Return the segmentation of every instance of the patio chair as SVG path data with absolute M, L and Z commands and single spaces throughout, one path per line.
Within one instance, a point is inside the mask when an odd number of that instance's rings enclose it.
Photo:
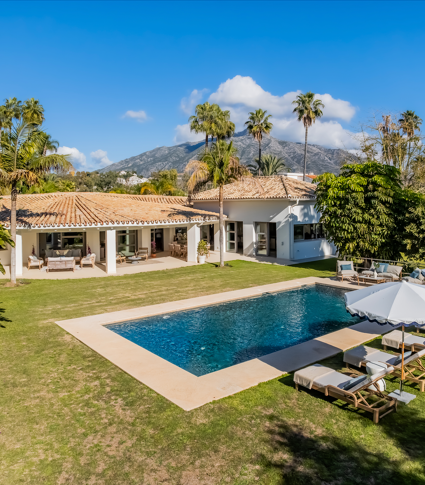
M 174 244 L 174 256 L 179 257 L 180 257 L 181 251 L 181 246 L 178 244 Z
M 32 267 L 36 267 L 41 270 L 44 262 L 42 258 L 38 258 L 38 257 L 34 255 L 30 255 L 28 258 L 28 261 L 27 266 L 28 270 Z
M 84 265 L 91 265 L 93 269 L 95 267 L 96 255 L 92 253 L 92 254 L 82 257 L 80 261 L 80 266 L 82 269 Z
M 295 388 L 298 390 L 300 386 L 316 390 L 328 396 L 344 401 L 352 405 L 356 408 L 372 413 L 373 417 L 373 421 L 376 425 L 381 418 L 393 411 L 396 411 L 397 405 L 397 400 L 381 392 L 378 386 L 378 381 L 393 372 L 393 368 L 389 367 L 378 373 L 372 376 L 345 375 L 332 369 L 319 364 L 315 364 L 295 372 L 294 377 Z
M 148 248 L 139 248 L 135 255 L 138 257 L 140 257 L 146 261 L 148 260 L 149 251 Z
M 355 281 L 359 284 L 359 279 L 358 274 L 354 269 L 354 265 L 353 261 L 337 261 L 337 278 L 341 278 L 341 281 L 343 281 L 345 276 L 346 279 L 351 279 Z
M 401 376 L 402 362 L 402 356 L 390 354 L 367 346 L 359 346 L 344 353 L 343 359 L 345 363 L 360 367 L 365 366 L 370 362 L 378 362 L 384 364 L 388 367 L 394 367 L 394 375 Z M 404 366 L 404 378 L 409 381 L 418 384 L 421 392 L 425 392 L 425 368 L 422 362 L 421 358 L 425 356 L 425 348 L 415 353 L 409 352 L 405 353 Z M 415 375 L 414 372 L 420 372 L 420 375 Z
M 116 255 L 116 261 L 120 263 L 121 265 L 121 263 L 125 263 L 126 261 L 126 256 L 122 255 L 122 254 L 117 252 Z
M 383 336 L 382 344 L 385 351 L 388 347 L 399 349 L 402 347 L 402 332 L 399 330 L 395 330 Z M 404 333 L 404 343 L 405 347 L 413 351 L 420 350 L 425 348 L 425 337 L 415 336 L 408 333 Z
M 187 246 L 182 246 L 184 247 L 181 247 L 180 253 L 180 257 L 182 258 L 186 258 L 187 260 Z

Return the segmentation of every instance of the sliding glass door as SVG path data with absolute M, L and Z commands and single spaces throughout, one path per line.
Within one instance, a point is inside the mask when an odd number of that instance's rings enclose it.
M 226 251 L 229 252 L 236 252 L 236 223 L 234 222 L 226 222 Z

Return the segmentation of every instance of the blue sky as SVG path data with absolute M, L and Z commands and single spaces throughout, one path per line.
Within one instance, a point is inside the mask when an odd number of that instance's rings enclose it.
M 375 111 L 396 112 L 412 109 L 425 118 L 425 100 L 421 94 L 425 68 L 424 62 L 425 31 L 423 27 L 425 4 L 421 2 L 134 2 L 2 2 L 1 97 L 38 98 L 45 107 L 46 129 L 62 146 L 73 151 L 76 168 L 91 170 L 163 145 L 172 145 L 195 137 L 188 131 L 187 120 L 195 104 L 209 99 L 230 110 L 238 129 L 242 127 L 248 112 L 260 107 L 272 113 L 275 126 L 272 135 L 282 139 L 303 141 L 303 131 L 291 114 L 291 102 L 299 90 L 319 93 L 325 104 L 325 118 L 311 129 L 310 141 L 332 147 L 356 148 L 351 134 Z

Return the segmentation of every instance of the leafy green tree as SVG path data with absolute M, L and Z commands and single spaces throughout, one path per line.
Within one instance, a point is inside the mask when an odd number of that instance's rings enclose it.
M 413 201 L 413 194 L 409 191 L 403 190 L 399 170 L 395 167 L 381 164 L 375 161 L 369 161 L 363 164 L 344 165 L 339 176 L 329 173 L 322 174 L 317 179 L 318 183 L 316 191 L 316 208 L 321 214 L 321 221 L 324 225 L 328 240 L 334 243 L 340 255 L 349 255 L 357 257 L 375 257 L 383 259 L 397 259 L 405 249 L 405 240 L 404 230 L 406 223 L 404 216 L 408 206 Z
M 262 109 L 258 109 L 254 112 L 250 112 L 248 121 L 244 124 L 247 126 L 248 133 L 252 135 L 259 144 L 259 163 L 261 167 L 261 142 L 264 134 L 270 134 L 272 129 L 273 125 L 269 120 L 272 115 L 266 115 L 267 111 L 263 111 Z
M 296 106 L 293 111 L 293 112 L 297 114 L 298 120 L 303 123 L 305 130 L 305 137 L 304 160 L 303 180 L 306 181 L 307 158 L 308 130 L 316 120 L 324 115 L 321 109 L 325 107 L 321 100 L 315 98 L 314 100 L 315 94 L 311 92 L 307 92 L 307 93 L 299 95 L 297 97 L 293 102 Z
M 57 154 L 43 155 L 45 135 L 36 124 L 18 120 L 10 130 L 2 133 L 0 148 L 0 181 L 2 185 L 10 186 L 11 196 L 11 232 L 12 240 L 16 242 L 16 221 L 17 197 L 20 187 L 24 184 L 29 187 L 40 183 L 43 175 L 56 170 L 69 170 L 72 166 L 66 156 Z M 16 251 L 12 246 L 11 257 L 11 283 L 16 284 Z
M 8 244 L 9 245 L 14 248 L 15 244 L 15 243 L 11 236 L 10 232 L 6 229 L 5 229 L 3 225 L 0 224 L 0 248 L 2 249 L 6 249 Z M 0 272 L 5 275 L 5 270 L 3 266 L 0 261 Z
M 271 154 L 266 154 L 261 158 L 261 162 L 259 158 L 254 159 L 255 164 L 249 164 L 248 167 L 252 174 L 258 176 L 258 175 L 269 176 L 277 175 L 284 170 L 289 171 L 285 164 L 283 159 Z
M 21 110 L 22 114 L 22 118 L 26 123 L 30 124 L 32 123 L 37 125 L 41 125 L 44 120 L 44 109 L 40 102 L 33 98 L 29 98 L 31 99 L 26 100 L 23 105 Z
M 204 154 L 199 161 L 195 160 L 190 161 L 186 167 L 185 171 L 191 173 L 188 183 L 189 190 L 193 192 L 194 189 L 200 185 L 210 183 L 215 187 L 219 187 L 219 217 L 220 239 L 220 267 L 224 266 L 223 242 L 224 238 L 224 215 L 223 210 L 224 194 L 223 189 L 224 185 L 231 183 L 236 180 L 240 180 L 251 175 L 247 168 L 241 164 L 237 155 L 237 149 L 233 146 L 233 142 L 227 144 L 224 140 L 220 140 L 212 145 L 211 149 Z

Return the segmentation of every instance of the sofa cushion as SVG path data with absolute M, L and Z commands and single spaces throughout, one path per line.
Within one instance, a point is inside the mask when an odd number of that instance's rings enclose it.
M 386 272 L 392 274 L 393 274 L 398 277 L 400 277 L 400 274 L 402 270 L 402 267 L 400 266 L 393 265 L 389 265 Z
M 387 263 L 379 263 L 379 267 L 376 268 L 376 272 L 379 274 L 387 272 L 387 271 L 389 264 Z
M 417 267 L 410 275 L 410 277 L 415 279 L 419 279 L 420 270 Z
M 350 263 L 346 264 L 342 264 L 341 267 L 341 271 L 346 271 L 353 270 L 352 265 L 353 264 Z
M 342 271 L 342 266 L 350 265 L 350 267 L 349 269 L 353 271 L 354 270 L 353 263 L 352 261 L 337 261 L 337 267 L 338 273 Z
M 410 277 L 411 276 L 406 276 L 408 277 L 402 277 L 403 281 L 406 281 L 410 283 L 419 284 L 421 285 L 422 283 L 419 279 Z

